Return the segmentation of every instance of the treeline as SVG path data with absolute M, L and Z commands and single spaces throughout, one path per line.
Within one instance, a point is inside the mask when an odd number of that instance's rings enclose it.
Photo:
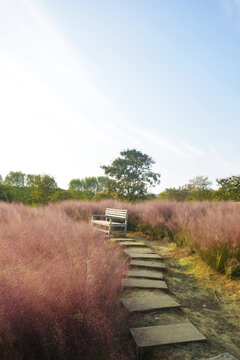
M 20 202 L 29 205 L 44 205 L 50 202 L 57 202 L 63 200 L 97 200 L 103 198 L 109 198 L 113 197 L 107 192 L 107 184 L 111 181 L 106 177 L 102 176 L 98 177 L 88 177 L 81 179 L 73 179 L 70 181 L 68 190 L 59 188 L 55 179 L 49 175 L 43 175 L 25 174 L 20 171 L 11 171 L 4 179 L 0 174 L 0 200 L 8 202 Z
M 59 188 L 55 179 L 49 175 L 41 175 L 25 174 L 20 171 L 12 171 L 3 179 L 0 174 L 0 200 L 8 202 L 20 202 L 29 205 L 44 205 L 53 202 L 58 202 L 64 200 L 99 200 L 109 198 L 131 201 L 127 196 L 123 197 L 121 193 L 117 190 L 119 185 L 112 179 L 107 176 L 91 177 L 72 179 L 69 183 L 68 190 Z M 186 201 L 201 200 L 216 201 L 224 201 L 229 200 L 236 201 L 240 201 L 240 176 L 236 175 L 231 177 L 216 179 L 218 189 L 213 189 L 212 184 L 207 177 L 202 176 L 198 176 L 190 180 L 188 184 L 177 188 L 169 188 L 157 195 L 150 193 L 135 198 L 134 201 L 141 200 L 148 200 L 156 198 L 165 200 Z
M 100 166 L 104 171 L 105 176 L 78 178 L 70 181 L 68 190 L 59 188 L 53 176 L 45 175 L 24 174 L 21 170 L 16 172 L 12 171 L 3 179 L 0 174 L 0 200 L 11 202 L 21 202 L 28 205 L 44 205 L 50 202 L 57 202 L 63 200 L 97 200 L 113 198 L 132 202 L 142 200 L 152 199 L 157 196 L 148 192 L 148 185 L 154 186 L 159 183 L 160 174 L 152 172 L 151 168 L 154 162 L 150 156 L 134 149 L 121 151 L 119 156 L 109 165 Z
M 229 200 L 236 201 L 240 201 L 240 175 L 235 175 L 229 177 L 217 179 L 216 180 L 218 186 L 217 190 L 212 188 L 212 184 L 207 177 L 202 176 L 198 176 L 190 180 L 188 184 L 177 188 L 167 188 L 163 192 L 159 194 L 158 198 L 163 199 L 181 201 L 187 201 L 196 200 L 200 201 L 204 200 L 213 201 L 225 201 Z

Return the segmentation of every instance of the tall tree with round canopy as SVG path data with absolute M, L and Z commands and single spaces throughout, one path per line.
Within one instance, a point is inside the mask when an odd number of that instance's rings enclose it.
M 139 200 L 143 200 L 147 198 L 148 190 L 148 186 L 154 186 L 160 183 L 160 174 L 152 171 L 152 165 L 155 163 L 151 157 L 135 149 L 128 149 L 120 152 L 120 157 L 116 158 L 110 165 L 105 165 L 101 166 L 107 176 L 108 176 L 114 180 L 116 185 L 116 191 L 117 197 L 121 199 L 125 199 L 131 201 Z

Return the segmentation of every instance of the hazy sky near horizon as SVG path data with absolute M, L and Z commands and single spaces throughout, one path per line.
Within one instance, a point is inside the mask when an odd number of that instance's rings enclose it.
M 221 0 L 203 1 L 181 0 L 34 0 L 0 0 L 0 106 L 1 136 L 0 147 L 1 159 L 0 174 L 4 176 L 11 170 L 39 174 L 45 173 L 54 176 L 59 186 L 66 188 L 72 178 L 103 175 L 100 165 L 110 163 L 123 149 L 135 148 L 152 156 L 156 163 L 153 169 L 161 173 L 161 185 L 156 191 L 169 187 L 178 187 L 197 175 L 209 176 L 210 180 L 240 173 L 240 0 Z

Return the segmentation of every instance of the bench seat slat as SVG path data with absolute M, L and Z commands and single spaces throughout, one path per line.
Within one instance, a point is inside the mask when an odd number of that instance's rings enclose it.
M 129 210 L 123 209 L 116 209 L 110 208 L 106 208 L 106 211 L 115 211 L 126 212 Z
M 116 213 L 126 214 L 128 211 L 127 210 L 115 209 L 111 209 L 107 208 L 105 211 L 105 213 L 109 212 Z
M 126 217 L 126 214 L 118 212 L 106 212 L 105 215 L 118 215 Z
M 106 209 L 105 214 L 106 217 L 115 217 L 120 218 L 127 219 L 127 210 L 122 211 L 116 210 L 118 211 L 114 211 L 112 210 Z
M 94 221 L 91 221 L 95 224 L 109 227 L 110 223 L 110 221 L 92 220 Z M 111 226 L 114 227 L 125 227 L 125 223 L 113 222 L 111 222 Z
M 113 217 L 126 218 L 126 216 L 120 214 L 114 213 L 115 214 L 109 213 L 104 215 L 107 217 Z

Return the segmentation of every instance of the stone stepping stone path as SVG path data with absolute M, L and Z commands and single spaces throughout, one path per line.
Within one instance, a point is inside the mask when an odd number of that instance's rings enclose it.
M 130 263 L 130 265 L 139 267 L 152 268 L 164 270 L 166 269 L 166 265 L 165 264 L 161 262 L 149 261 L 135 260 L 131 260 Z
M 126 242 L 126 241 L 134 243 L 138 241 L 135 240 L 130 238 L 111 238 L 110 240 L 114 242 Z
M 142 279 L 131 278 L 127 278 L 122 281 L 122 286 L 125 287 L 135 287 L 140 288 L 159 289 L 167 289 L 167 285 L 165 282 L 165 281 L 158 280 Z
M 130 258 L 135 259 L 162 259 L 159 255 L 152 253 L 141 253 L 136 251 L 128 250 L 124 250 L 124 251 Z
M 223 353 L 217 356 L 206 359 L 200 359 L 203 360 L 238 360 L 237 358 L 232 355 L 228 353 Z
M 162 310 L 173 308 L 178 308 L 182 306 L 167 294 L 156 294 L 160 290 L 168 290 L 167 284 L 163 280 L 163 275 L 160 270 L 166 270 L 166 265 L 160 261 L 162 257 L 146 246 L 144 242 L 136 241 L 133 239 L 120 238 L 110 239 L 125 248 L 124 253 L 130 257 L 130 266 L 132 267 L 125 272 L 127 278 L 122 280 L 122 287 L 127 289 L 132 288 L 139 288 L 133 292 L 137 293 L 144 288 L 148 295 L 121 298 L 121 301 L 130 313 L 137 313 Z M 183 343 L 206 340 L 206 337 L 191 323 L 186 323 L 179 322 L 169 325 L 161 325 L 138 327 L 131 328 L 130 331 L 135 341 L 137 348 L 137 359 L 141 358 L 142 351 L 164 345 Z M 208 360 L 222 359 L 223 360 L 237 360 L 233 357 L 229 358 L 220 358 L 216 357 Z M 149 289 L 153 289 L 154 293 Z
M 135 249 L 137 248 L 127 249 L 122 250 L 127 254 L 129 255 L 137 253 L 138 254 L 152 254 L 157 255 L 155 254 L 154 254 L 152 250 L 148 248 L 144 248 L 140 247 L 142 248 Z
M 164 345 L 170 344 L 183 343 L 195 341 L 203 341 L 207 338 L 199 332 L 193 324 L 189 323 L 181 323 L 179 324 L 169 325 L 151 326 L 135 328 L 129 329 L 135 341 L 138 348 L 143 349 Z
M 127 270 L 124 274 L 128 276 L 129 277 L 138 277 L 142 278 L 159 279 L 163 279 L 163 274 L 161 272 L 152 270 L 148 270 L 142 269 L 144 270 L 136 269 L 129 269 L 131 270 Z
M 142 242 L 136 242 L 126 241 L 117 242 L 119 243 L 119 245 L 127 247 L 146 247 L 146 245 Z
M 129 312 L 146 311 L 152 311 L 160 309 L 171 308 L 175 307 L 179 307 L 182 306 L 173 299 L 173 298 L 166 294 L 167 295 L 154 295 L 153 293 L 153 295 L 137 297 L 129 298 L 125 298 L 121 299 L 121 301 L 128 310 Z

